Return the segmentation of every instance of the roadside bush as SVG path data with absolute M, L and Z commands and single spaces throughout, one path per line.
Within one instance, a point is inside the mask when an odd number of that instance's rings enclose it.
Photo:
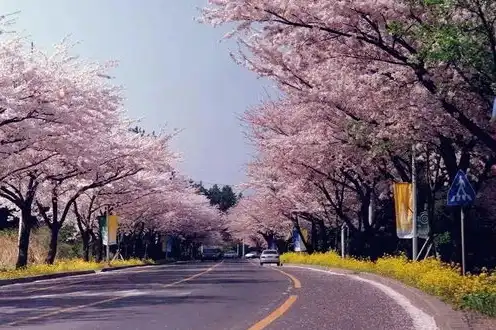
M 459 266 L 445 264 L 433 258 L 414 262 L 410 261 L 406 256 L 386 256 L 374 262 L 349 258 L 342 259 L 336 252 L 316 253 L 311 255 L 300 253 L 288 253 L 281 255 L 282 263 L 308 264 L 347 269 L 362 272 L 368 272 L 390 277 L 417 288 L 427 293 L 438 297 L 456 307 L 473 309 L 490 316 L 496 316 L 496 272 L 490 273 L 486 271 L 478 275 L 461 276 Z

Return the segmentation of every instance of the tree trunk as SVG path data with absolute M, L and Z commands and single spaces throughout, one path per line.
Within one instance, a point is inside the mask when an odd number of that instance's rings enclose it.
M 316 220 L 312 218 L 311 223 L 311 241 L 312 251 L 317 251 L 318 249 L 318 244 L 317 246 L 318 241 L 317 232 Z
M 83 245 L 83 260 L 87 262 L 91 259 L 89 257 L 90 255 L 90 235 L 87 231 L 81 233 Z
M 271 234 L 267 234 L 259 232 L 262 236 L 266 242 L 268 250 L 269 249 L 271 248 L 270 244 L 271 245 L 273 235 Z
M 322 252 L 327 252 L 329 248 L 327 233 L 327 229 L 325 225 L 323 220 L 319 220 L 318 222 L 319 230 L 319 236 L 321 243 L 321 244 L 320 248 Z
M 101 235 L 99 235 L 98 238 L 95 243 L 96 243 L 97 247 L 97 258 L 98 262 L 101 262 L 103 259 L 103 252 L 104 248 L 103 247 L 103 240 Z
M 50 236 L 50 240 L 48 253 L 46 258 L 45 261 L 46 264 L 53 264 L 56 256 L 57 250 L 58 236 L 60 228 L 59 224 L 54 222 L 50 228 L 51 235 Z
M 102 258 L 102 254 L 101 241 L 100 237 L 95 234 L 94 232 L 90 231 L 89 232 L 89 233 L 91 237 L 91 246 L 92 252 L 96 262 L 101 262 Z
M 21 219 L 18 221 L 21 221 L 21 229 L 20 238 L 18 244 L 18 255 L 16 265 L 16 269 L 22 268 L 27 266 L 28 260 L 29 243 L 31 231 L 32 230 L 33 222 L 31 213 L 30 209 L 25 209 L 21 211 Z

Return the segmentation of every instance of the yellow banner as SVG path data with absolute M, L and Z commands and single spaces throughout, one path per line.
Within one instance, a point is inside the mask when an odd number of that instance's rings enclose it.
M 113 245 L 117 244 L 117 236 L 118 220 L 118 216 L 116 215 L 109 215 L 108 218 L 108 235 L 109 245 Z
M 304 240 L 306 241 L 304 242 L 308 242 L 308 230 L 304 228 L 301 228 L 301 232 Z
M 412 208 L 413 204 L 412 195 L 412 187 L 411 183 L 400 182 L 402 183 L 393 183 L 393 191 L 394 195 L 395 211 L 397 234 L 398 238 L 403 239 L 411 239 L 413 236 L 413 215 Z

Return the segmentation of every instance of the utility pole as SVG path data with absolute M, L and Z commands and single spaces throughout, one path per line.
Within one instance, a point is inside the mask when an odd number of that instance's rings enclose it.
M 245 253 L 245 248 L 244 237 L 242 240 L 242 256 L 244 259 Z
M 368 209 L 368 218 L 369 226 L 372 226 L 373 218 L 374 205 L 373 204 L 374 202 L 373 195 L 371 192 L 370 197 Z
M 109 223 L 108 218 L 109 212 L 107 207 L 106 216 L 106 229 L 107 233 L 106 251 L 107 263 L 110 263 L 110 256 L 109 239 Z
M 345 251 L 345 231 L 347 227 L 347 226 L 344 222 L 343 225 L 341 227 L 341 256 L 344 260 L 346 254 Z
M 417 260 L 418 243 L 417 238 L 417 202 L 416 177 L 415 154 L 415 143 L 412 146 L 412 228 L 412 260 L 415 261 Z
M 23 225 L 22 222 L 22 218 L 19 218 L 18 234 L 18 246 L 20 247 L 21 238 L 22 226 Z
M 460 213 L 461 227 L 461 243 L 462 271 L 462 276 L 465 276 L 466 270 L 465 251 L 465 242 L 464 223 L 464 219 L 465 215 L 464 213 L 463 206 L 461 206 L 460 209 L 461 215 Z

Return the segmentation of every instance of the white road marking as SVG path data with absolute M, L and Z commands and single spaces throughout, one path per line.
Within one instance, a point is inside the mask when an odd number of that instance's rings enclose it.
M 315 271 L 325 273 L 331 275 L 348 277 L 355 280 L 367 283 L 379 289 L 392 299 L 405 310 L 412 320 L 415 330 L 439 330 L 434 318 L 412 304 L 408 298 L 389 287 L 381 283 L 360 277 L 356 275 L 336 273 L 336 272 L 308 267 L 296 266 L 284 266 L 290 268 L 297 268 Z
M 24 312 L 30 312 L 34 310 L 38 312 L 47 313 L 57 310 L 59 308 L 40 308 L 40 306 L 35 306 L 37 307 L 29 308 L 9 307 L 1 307 L 0 310 L 0 315 L 11 314 L 23 315 L 21 314 Z
M 153 273 L 155 272 L 159 273 L 172 272 L 200 272 L 204 271 L 208 269 L 208 267 L 203 267 L 205 268 L 167 268 L 155 269 L 149 270 L 151 269 L 143 270 L 136 270 L 132 271 L 130 270 L 126 272 L 126 270 L 122 270 L 110 272 L 103 272 L 97 273 L 101 276 L 104 276 L 110 274 L 118 272 L 122 274 L 123 273 L 133 273 L 131 274 L 142 273 Z
M 121 296 L 125 297 L 130 296 L 141 296 L 145 295 L 152 296 L 177 297 L 190 295 L 192 291 L 176 290 L 171 289 L 167 290 L 141 290 L 133 289 L 135 290 L 102 291 L 98 292 L 92 291 L 78 291 L 65 293 L 47 294 L 18 297 L 10 297 L 0 298 L 0 301 L 4 300 L 11 301 L 16 300 L 20 300 L 24 301 L 28 299 L 53 299 L 69 297 L 108 297 L 108 298 Z

